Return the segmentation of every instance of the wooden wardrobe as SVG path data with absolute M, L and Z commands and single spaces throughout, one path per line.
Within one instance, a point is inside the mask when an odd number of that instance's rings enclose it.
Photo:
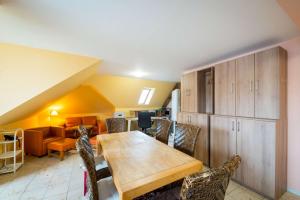
M 210 131 L 210 159 L 211 167 L 217 167 L 230 158 L 233 154 L 237 154 L 241 156 L 242 162 L 234 178 L 238 182 L 271 199 L 278 199 L 286 191 L 287 183 L 287 91 L 287 54 L 285 50 L 280 47 L 274 48 L 243 57 L 221 64 L 215 65 L 215 114 L 211 116 Z
M 195 157 L 201 160 L 207 165 L 211 167 L 219 167 L 233 155 L 238 154 L 242 157 L 242 162 L 233 179 L 245 186 L 271 199 L 278 199 L 287 190 L 287 53 L 282 47 L 277 47 L 262 51 L 218 64 L 208 69 L 204 70 L 196 71 L 183 75 L 181 81 L 181 113 L 178 114 L 178 122 L 191 124 L 200 126 L 202 131 L 197 142 Z M 206 76 L 210 72 L 212 84 L 207 86 Z

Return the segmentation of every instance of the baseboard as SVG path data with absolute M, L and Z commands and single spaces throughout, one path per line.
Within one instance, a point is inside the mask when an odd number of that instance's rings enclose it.
M 290 188 L 287 190 L 290 194 L 291 193 L 295 195 L 300 196 L 300 191 L 298 191 Z

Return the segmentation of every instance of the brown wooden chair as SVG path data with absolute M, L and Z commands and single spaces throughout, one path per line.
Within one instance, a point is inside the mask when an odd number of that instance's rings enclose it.
M 184 124 L 178 123 L 176 127 L 176 129 L 174 139 L 174 148 L 175 148 L 191 156 L 193 156 L 198 135 L 199 135 L 200 131 L 200 127 L 195 126 L 187 124 Z
M 156 123 L 156 128 L 155 132 L 150 133 L 158 140 L 166 144 L 168 144 L 170 129 L 172 122 L 170 120 L 164 119 L 155 119 L 154 122 L 155 125 Z
M 108 133 L 114 133 L 123 132 L 127 131 L 126 123 L 126 119 L 124 118 L 110 118 L 106 119 L 106 124 Z
M 192 175 L 185 177 L 182 185 L 177 187 L 166 190 L 159 190 L 152 192 L 152 195 L 144 196 L 138 198 L 138 200 L 184 200 L 224 200 L 227 188 L 231 178 L 233 174 L 239 166 L 241 159 L 239 155 L 234 156 L 221 167 L 213 169 L 203 172 L 196 173 Z

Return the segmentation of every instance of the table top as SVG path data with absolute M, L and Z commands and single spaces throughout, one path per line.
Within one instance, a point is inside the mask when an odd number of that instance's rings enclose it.
M 97 143 L 109 165 L 112 172 L 113 178 L 121 199 L 131 199 L 183 178 L 186 176 L 201 170 L 203 166 L 201 162 L 181 152 L 150 137 L 139 131 L 97 135 Z

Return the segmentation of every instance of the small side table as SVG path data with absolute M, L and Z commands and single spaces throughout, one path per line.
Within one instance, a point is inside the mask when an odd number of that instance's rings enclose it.
M 56 141 L 52 142 L 50 142 L 47 147 L 48 147 L 48 156 L 55 155 L 51 152 L 54 150 L 55 151 L 59 151 L 59 157 L 61 161 L 64 159 L 64 155 L 66 151 L 70 150 L 75 148 L 75 145 L 76 139 L 66 138 Z

